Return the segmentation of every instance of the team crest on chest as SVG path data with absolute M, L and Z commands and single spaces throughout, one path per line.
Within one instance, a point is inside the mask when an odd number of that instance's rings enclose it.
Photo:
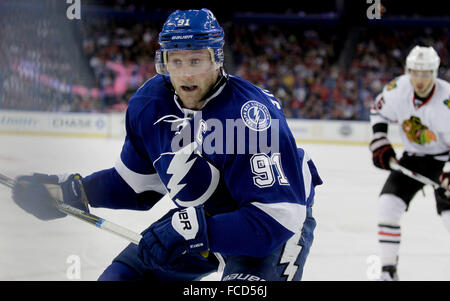
M 261 131 L 265 130 L 269 128 L 271 124 L 271 117 L 269 111 L 266 106 L 254 100 L 250 100 L 244 104 L 241 108 L 241 116 L 246 126 L 253 130 L 257 131 Z
M 409 140 L 418 144 L 423 145 L 430 143 L 437 140 L 434 131 L 429 130 L 427 126 L 423 125 L 420 118 L 413 115 L 409 120 L 405 120 L 402 124 L 402 128 L 406 134 Z

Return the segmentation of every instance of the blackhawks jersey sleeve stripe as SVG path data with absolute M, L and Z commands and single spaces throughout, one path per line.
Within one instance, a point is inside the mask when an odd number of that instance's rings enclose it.
M 163 194 L 167 193 L 166 189 L 161 181 L 159 176 L 157 173 L 151 174 L 146 175 L 137 173 L 127 168 L 120 157 L 115 164 L 115 168 L 118 173 L 131 188 L 137 193 L 141 193 L 145 191 L 155 191 L 159 193 Z

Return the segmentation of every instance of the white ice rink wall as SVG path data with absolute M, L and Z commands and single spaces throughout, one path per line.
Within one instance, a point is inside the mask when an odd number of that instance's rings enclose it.
M 0 110 L 0 134 L 60 136 L 107 138 L 120 138 L 125 136 L 125 113 L 60 113 L 16 111 L 4 111 Z M 359 145 L 367 144 L 370 140 L 371 134 L 371 129 L 368 121 L 344 121 L 292 119 L 288 123 L 297 141 L 304 143 L 348 144 Z M 395 144 L 401 143 L 397 127 L 391 127 L 389 134 L 391 141 Z
M 62 113 L 40 112 L 16 111 L 10 111 L 0 110 L 0 134 L 27 135 L 62 136 L 103 138 L 112 137 L 118 137 L 124 134 L 124 114 L 116 113 L 111 113 L 107 114 L 101 113 Z

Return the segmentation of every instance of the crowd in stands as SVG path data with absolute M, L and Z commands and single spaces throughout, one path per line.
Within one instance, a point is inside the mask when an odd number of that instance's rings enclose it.
M 324 85 L 333 86 L 338 84 L 336 63 L 338 58 L 338 45 L 339 37 L 311 29 L 298 30 L 294 27 L 260 26 L 234 26 L 231 35 L 233 39 L 231 44 L 234 61 L 237 67 L 236 74 L 272 92 L 282 104 L 287 118 L 331 118 L 335 116 L 325 116 L 330 111 L 329 94 L 333 92 Z
M 82 64 L 76 44 L 61 27 L 60 16 L 56 16 L 42 7 L 37 10 L 22 5 L 17 7 L 10 6 L 5 9 L 0 9 L 0 109 L 52 111 L 101 111 L 103 105 L 99 99 L 91 98 L 81 93 L 74 93 L 81 87 L 86 87 L 90 85 L 93 77 L 89 75 L 85 68 L 80 68 Z
M 341 45 L 337 36 L 311 29 L 291 32 L 281 27 L 268 28 L 260 26 L 256 28 L 242 27 L 233 31 L 234 40 L 232 44 L 234 58 L 238 67 L 237 74 L 253 82 L 274 92 L 283 105 L 287 117 L 296 118 L 327 119 L 368 120 L 371 102 L 387 83 L 394 78 L 404 73 L 405 58 L 414 45 L 432 45 L 441 57 L 440 77 L 450 81 L 450 70 L 448 63 L 449 30 L 441 28 L 381 30 L 377 28 L 367 28 L 360 32 L 353 59 L 347 65 L 341 66 L 338 58 L 339 50 L 336 45 Z
M 433 45 L 441 57 L 440 77 L 450 81 L 450 70 L 448 66 L 449 31 L 445 28 L 405 29 L 381 30 L 377 28 L 363 28 L 354 47 L 353 59 L 343 65 L 340 59 L 345 38 L 333 32 L 332 28 L 315 28 L 311 26 L 248 24 L 236 24 L 228 23 L 226 27 L 227 67 L 230 73 L 240 76 L 273 93 L 282 104 L 286 118 L 368 120 L 370 103 L 386 83 L 403 72 L 404 58 L 414 44 Z M 1 16 L 0 21 L 0 109 L 84 112 L 124 111 L 131 96 L 141 84 L 156 73 L 153 60 L 154 52 L 158 48 L 157 37 L 162 24 L 157 22 L 125 20 L 120 21 L 109 18 L 85 18 L 75 26 L 76 38 L 71 46 L 61 42 L 63 32 L 53 18 L 43 18 L 38 14 L 20 13 Z M 74 50 L 79 53 L 81 59 L 74 60 Z
M 89 60 L 89 65 L 95 75 L 96 83 L 100 90 L 104 91 L 104 102 L 108 110 L 124 110 L 131 95 L 149 78 L 156 74 L 154 63 L 154 54 L 158 47 L 157 39 L 159 30 L 156 25 L 149 22 L 126 24 L 128 23 L 118 24 L 112 20 L 104 18 L 102 19 L 94 19 L 82 24 L 81 32 L 82 40 L 82 52 Z

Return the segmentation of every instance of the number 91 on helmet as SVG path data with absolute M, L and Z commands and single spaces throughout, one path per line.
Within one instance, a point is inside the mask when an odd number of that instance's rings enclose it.
M 223 49 L 224 41 L 224 32 L 214 15 L 210 10 L 204 8 L 200 10 L 177 10 L 170 15 L 164 24 L 162 30 L 159 35 L 159 41 L 160 49 L 156 51 L 155 60 L 156 71 L 160 74 L 165 75 L 186 75 L 193 76 L 206 73 L 222 67 L 224 59 Z

